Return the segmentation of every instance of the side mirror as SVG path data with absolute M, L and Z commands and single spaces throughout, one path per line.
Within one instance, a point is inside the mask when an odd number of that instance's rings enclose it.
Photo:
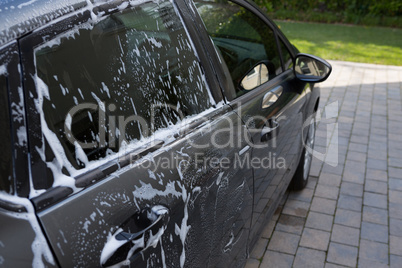
M 294 69 L 294 73 L 297 78 L 302 81 L 307 82 L 315 83 L 325 81 L 329 76 L 332 70 L 332 66 L 326 61 L 318 57 L 312 55 L 306 54 L 298 54 L 295 59 Z
M 241 80 L 240 84 L 240 88 L 246 90 L 250 90 L 255 88 L 263 84 L 269 80 L 269 69 L 266 63 L 264 62 L 260 62 L 255 65 Z

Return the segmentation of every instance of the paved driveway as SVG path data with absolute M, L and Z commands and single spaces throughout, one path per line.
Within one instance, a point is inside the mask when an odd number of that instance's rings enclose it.
M 402 67 L 388 66 L 332 61 L 333 72 L 328 81 L 320 84 L 321 92 L 320 110 L 321 120 L 317 128 L 315 154 L 308 185 L 303 191 L 287 193 L 274 217 L 267 225 L 256 247 L 251 254 L 246 267 L 376 267 L 402 267 L 402 98 Z

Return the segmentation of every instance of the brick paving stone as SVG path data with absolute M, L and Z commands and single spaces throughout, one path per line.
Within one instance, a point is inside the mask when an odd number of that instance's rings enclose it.
M 264 256 L 264 257 L 260 266 L 262 268 L 268 268 L 287 267 L 291 267 L 293 262 L 294 258 L 292 255 L 288 255 L 288 254 L 270 251 L 268 250 Z
M 338 136 L 338 144 L 345 147 L 346 149 L 350 141 L 349 138 Z M 354 161 L 358 161 L 360 160 L 356 160 Z
M 283 215 L 285 214 L 281 215 L 276 225 L 276 230 L 284 232 L 291 233 L 299 235 L 303 234 L 302 233 L 305 222 L 305 218 L 297 217 L 289 215 Z
M 329 141 L 326 136 L 324 137 L 318 136 L 318 132 L 317 134 L 316 132 L 315 141 L 314 147 L 319 146 L 316 148 L 319 148 L 319 152 L 323 152 L 325 147 L 328 146 Z
M 402 179 L 402 168 L 398 168 L 390 167 L 388 169 L 388 173 L 390 177 L 401 179 Z
M 386 144 L 388 140 L 386 135 L 371 135 L 369 139 L 369 142 L 374 142 L 372 141 L 378 142 L 382 142 L 380 143 Z M 368 155 L 370 158 L 382 160 L 386 160 L 387 159 L 387 155 L 386 153 L 385 157 L 381 155 L 370 155 L 370 149 Z
M 384 144 L 379 142 L 370 142 L 369 144 L 369 148 L 371 148 L 379 151 L 384 150 Z
M 382 170 L 378 170 L 367 168 L 366 173 L 366 178 L 374 180 L 387 182 L 388 178 L 388 176 L 387 172 Z
M 385 148 L 382 150 L 375 149 L 371 148 L 368 149 L 367 157 L 370 159 L 374 159 L 375 161 L 379 160 L 380 161 L 384 161 L 386 162 L 388 155 L 387 151 Z M 376 168 L 373 167 L 374 170 L 379 170 L 386 171 L 386 169 L 382 169 Z M 371 166 L 367 166 L 370 168 L 371 168 Z
M 308 182 L 306 186 L 307 189 L 312 189 L 314 190 L 317 184 L 317 178 L 313 177 L 312 178 L 310 174 L 310 178 L 309 176 Z
M 390 253 L 395 255 L 402 256 L 402 237 L 398 237 L 396 236 L 390 235 Z
M 402 138 L 399 134 L 395 134 L 389 133 L 388 136 L 388 140 L 394 142 L 402 142 Z M 402 154 L 397 155 L 401 157 L 399 158 L 402 158 Z
M 387 134 L 387 130 L 383 128 L 370 128 L 370 134 L 373 135 L 373 134 L 377 136 L 378 135 L 382 135 L 386 136 Z
M 338 164 L 335 166 L 330 165 L 325 163 L 323 164 L 321 172 L 332 174 L 338 175 L 342 175 L 342 174 L 344 171 L 344 166 L 338 158 Z M 338 153 L 339 155 L 339 152 Z
M 388 264 L 388 245 L 386 244 L 376 242 L 372 241 L 368 241 L 363 239 L 360 241 L 359 254 L 359 258 L 376 261 L 382 263 Z
M 319 143 L 315 144 L 314 149 L 317 153 L 318 152 L 322 154 L 325 154 L 327 151 L 328 142 L 326 137 L 324 138 L 322 138 L 318 137 L 317 140 L 317 141 Z
M 310 212 L 307 218 L 306 225 L 304 226 L 311 228 L 326 231 L 331 231 L 332 227 L 333 220 L 333 216 L 325 214 L 314 212 Z
M 398 204 L 402 204 L 402 192 L 399 191 L 389 190 L 389 202 Z
M 341 195 L 347 195 L 351 196 L 362 197 L 363 195 L 363 185 L 354 183 L 347 182 L 343 181 L 341 185 L 340 192 Z
M 360 228 L 361 220 L 361 213 L 353 211 L 341 209 L 337 209 L 334 222 L 339 224 L 348 226 L 353 227 Z
M 402 191 L 402 179 L 389 178 L 389 188 L 393 190 L 395 190 Z
M 282 207 L 283 207 L 286 202 L 288 198 L 288 192 L 286 192 L 283 196 L 280 202 L 279 206 Z M 279 210 L 278 215 L 280 212 Z
M 359 258 L 358 263 L 358 268 L 387 268 L 390 266 L 387 264 L 378 262 L 371 260 L 370 260 Z
M 380 224 L 384 225 L 388 225 L 388 211 L 384 209 L 381 209 L 372 207 L 364 206 L 363 209 L 363 221 L 368 222 Z
M 402 219 L 402 206 L 400 204 L 394 203 L 389 203 L 389 217 L 393 218 Z
M 341 177 L 340 175 L 325 173 L 321 173 L 318 183 L 321 184 L 333 186 L 335 186 L 339 187 L 341 182 Z
M 357 130 L 361 130 L 362 131 L 358 134 L 364 135 L 368 135 L 370 130 L 370 124 L 366 123 L 358 122 L 360 121 L 355 121 L 354 124 L 354 130 L 359 129 Z
M 326 262 L 325 264 L 325 268 L 345 268 L 345 266 L 338 265 L 331 263 Z
M 382 170 L 386 171 L 388 166 L 387 161 L 385 160 L 380 160 L 376 159 L 368 158 L 366 163 L 367 167 L 371 169 Z
M 388 227 L 389 226 L 372 223 L 362 221 L 361 234 L 361 238 L 364 239 L 377 242 L 388 243 Z
M 367 151 L 367 147 L 368 149 L 367 145 L 363 144 L 355 143 L 350 143 L 349 146 L 349 151 L 353 151 L 357 152 L 366 153 Z
M 342 180 L 344 181 L 361 184 L 364 184 L 365 173 L 363 172 L 357 172 L 352 169 L 354 168 L 347 168 L 349 169 L 345 169 L 343 175 Z
M 303 268 L 307 267 L 312 268 L 320 268 L 324 267 L 325 259 L 326 256 L 325 252 L 307 248 L 299 247 L 294 261 L 293 267 L 296 268 L 300 267 Z
M 388 203 L 387 199 L 387 195 L 378 194 L 374 193 L 368 193 L 367 191 L 364 195 L 363 204 L 365 205 L 374 207 L 387 209 L 388 205 L 386 204 Z
M 362 136 L 355 134 L 357 132 L 352 132 L 352 137 L 351 135 L 350 141 L 354 143 L 367 144 L 369 140 L 369 137 L 367 136 Z
M 338 122 L 343 124 L 344 123 L 348 124 L 347 123 L 353 124 L 354 120 L 354 118 L 352 117 L 341 115 L 338 118 Z M 366 131 L 367 133 L 367 130 Z M 368 133 L 367 134 L 368 136 Z
M 318 184 L 316 188 L 315 196 L 336 200 L 338 197 L 339 188 L 334 186 L 322 185 Z
M 334 215 L 335 213 L 336 204 L 336 200 L 332 200 L 318 197 L 314 197 L 310 209 L 312 211 L 319 212 L 331 215 Z
M 354 247 L 331 242 L 329 246 L 329 248 L 327 256 L 327 261 L 333 263 L 342 265 L 347 266 L 352 266 L 352 267 L 356 266 L 357 262 L 358 248 Z
M 300 237 L 300 236 L 288 233 L 278 231 L 274 231 L 268 247 L 269 250 L 278 251 L 284 253 L 293 254 L 293 256 L 296 252 L 299 243 Z
M 338 136 L 344 138 L 349 138 L 351 134 L 351 130 L 347 128 L 347 126 L 343 129 L 338 126 Z
M 310 204 L 310 203 L 294 200 L 289 199 L 286 203 L 283 209 L 282 213 L 284 214 L 296 216 L 301 217 L 306 217 L 307 215 Z
M 374 180 L 366 179 L 366 181 L 364 189 L 365 191 L 370 192 L 382 194 L 387 194 L 388 192 L 388 186 L 386 182 L 382 182 Z
M 328 245 L 330 238 L 330 233 L 324 231 L 307 228 L 305 228 L 302 235 L 300 243 L 300 246 L 325 251 L 328 249 Z
M 264 254 L 269 240 L 264 238 L 260 238 L 256 243 L 256 244 L 253 250 L 250 254 L 251 257 L 257 259 L 261 258 Z
M 400 268 L 402 263 L 402 256 L 392 255 L 391 253 L 390 258 L 390 268 Z
M 389 156 L 388 161 L 388 166 L 392 167 L 401 168 L 402 168 L 402 157 L 401 159 L 398 155 L 398 157 L 395 157 Z
M 271 236 L 275 227 L 276 223 L 277 222 L 271 219 L 267 225 L 265 227 L 262 232 L 261 237 L 269 239 Z
M 246 263 L 245 268 L 259 268 L 260 264 L 260 261 L 256 259 L 250 258 L 249 258 Z
M 370 124 L 368 123 L 364 123 L 359 121 L 355 121 L 353 125 L 353 132 L 360 135 L 361 136 L 368 136 L 370 131 Z
M 332 232 L 331 239 L 332 242 L 336 242 L 353 246 L 358 246 L 359 244 L 359 238 L 360 230 L 356 228 L 349 227 L 336 224 L 334 224 Z
M 401 237 L 402 235 L 402 220 L 398 219 L 390 218 L 390 235 L 399 236 Z
M 344 195 L 340 195 L 337 206 L 339 208 L 356 211 L 360 212 L 362 209 L 362 198 L 360 197 L 348 196 Z
M 290 192 L 288 198 L 291 199 L 297 200 L 305 202 L 311 202 L 311 201 L 313 197 L 314 191 L 315 190 L 311 189 L 306 188 L 308 189 L 303 189 L 303 191 L 296 191 Z
M 267 206 L 267 205 L 270 201 L 270 199 L 266 198 L 261 198 L 256 200 L 259 200 L 257 205 L 255 207 L 254 212 L 261 214 Z M 267 196 L 269 196 L 268 194 Z
M 362 172 L 364 173 L 367 167 L 365 163 L 354 161 L 347 161 L 345 164 L 345 170 L 352 170 L 356 172 Z
M 274 215 L 273 215 L 271 220 L 276 221 L 277 221 L 277 220 L 281 214 L 283 209 L 283 205 L 279 205 L 277 209 L 275 210 Z

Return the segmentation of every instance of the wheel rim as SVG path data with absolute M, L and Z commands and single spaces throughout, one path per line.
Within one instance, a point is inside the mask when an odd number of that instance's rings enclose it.
M 312 160 L 312 156 L 314 144 L 315 134 L 315 118 L 312 118 L 309 125 L 308 135 L 305 146 L 306 146 L 305 150 L 304 161 L 303 176 L 303 180 L 307 181 L 310 170 Z

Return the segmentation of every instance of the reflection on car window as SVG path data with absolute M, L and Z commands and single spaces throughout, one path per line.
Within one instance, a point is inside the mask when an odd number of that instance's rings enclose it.
M 199 64 L 181 21 L 170 2 L 163 3 L 148 3 L 113 14 L 94 25 L 81 25 L 79 29 L 60 36 L 55 40 L 41 46 L 35 51 L 38 81 L 49 89 L 43 100 L 43 113 L 46 124 L 50 131 L 55 133 L 72 165 L 77 169 L 85 167 L 89 161 L 100 159 L 111 153 L 116 152 L 126 144 L 147 137 L 159 129 L 172 126 L 186 116 L 197 114 L 209 108 L 213 100 L 209 97 L 206 85 Z
M 243 89 L 240 85 L 244 77 L 260 63 L 264 61 L 269 73 L 269 80 L 282 72 L 282 68 L 274 34 L 270 27 L 254 14 L 248 10 L 238 5 L 228 1 L 216 1 L 195 1 L 197 8 L 209 34 L 213 40 L 214 44 L 219 50 L 230 72 L 236 91 L 237 97 L 248 91 Z
M 0 145 L 0 191 L 4 191 L 8 193 L 13 193 L 12 184 L 12 153 L 11 155 L 12 150 L 11 146 L 12 142 L 11 139 L 9 109 L 8 97 L 7 90 L 7 81 L 6 76 L 0 74 L 0 121 L 1 125 L 0 130 L 0 138 L 1 136 Z

